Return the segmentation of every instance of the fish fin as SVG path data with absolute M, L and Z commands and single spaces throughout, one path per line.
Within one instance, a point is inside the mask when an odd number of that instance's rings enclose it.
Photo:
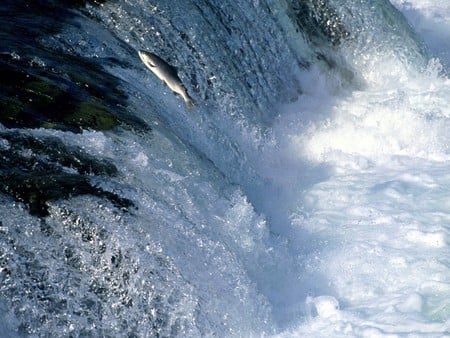
M 190 111 L 194 108 L 195 104 L 193 100 L 189 98 L 188 97 L 185 101 L 187 107 L 189 111 Z

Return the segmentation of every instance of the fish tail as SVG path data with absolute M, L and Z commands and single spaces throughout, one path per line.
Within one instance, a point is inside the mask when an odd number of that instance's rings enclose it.
M 186 105 L 189 111 L 190 111 L 194 108 L 195 104 L 195 103 L 191 98 L 187 97 L 186 96 L 185 101 Z

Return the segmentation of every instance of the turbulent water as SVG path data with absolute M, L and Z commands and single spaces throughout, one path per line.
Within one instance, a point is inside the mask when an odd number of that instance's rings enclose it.
M 0 337 L 261 337 L 450 337 L 450 152 L 449 145 L 450 109 L 450 6 L 447 1 L 359 0 L 239 0 L 226 2 L 211 0 L 125 0 L 117 1 L 18 2 L 5 0 L 0 6 L 0 157 Z M 152 51 L 174 67 L 196 106 L 192 110 L 140 62 L 138 50 Z

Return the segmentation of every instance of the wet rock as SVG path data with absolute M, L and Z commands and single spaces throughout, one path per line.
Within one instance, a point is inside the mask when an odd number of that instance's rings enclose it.
M 121 209 L 130 207 L 132 202 L 118 195 L 95 186 L 92 182 L 93 177 L 98 183 L 117 175 L 117 168 L 107 159 L 95 158 L 78 148 L 67 146 L 58 138 L 37 136 L 28 130 L 36 128 L 47 128 L 79 133 L 86 129 L 99 131 L 116 130 L 120 127 L 146 133 L 150 131 L 150 127 L 126 108 L 128 97 L 121 88 L 121 80 L 103 69 L 103 65 L 113 66 L 123 66 L 118 59 L 110 58 L 104 62 L 96 58 L 75 54 L 69 42 L 50 44 L 48 38 L 56 39 L 63 28 L 68 29 L 79 24 L 77 18 L 88 14 L 81 9 L 88 3 L 96 5 L 104 2 L 83 0 L 56 1 L 52 0 L 24 1 L 5 0 L 0 3 L 0 38 L 2 42 L 0 53 L 0 191 L 25 204 L 33 215 L 44 216 L 48 215 L 48 202 L 88 194 L 108 200 Z
M 126 209 L 133 205 L 131 201 L 120 197 L 116 194 L 102 190 L 102 189 L 94 186 L 90 183 L 87 177 L 82 175 L 59 172 L 45 173 L 37 173 L 17 172 L 4 175 L 0 178 L 0 190 L 10 194 L 17 200 L 26 204 L 29 208 L 30 213 L 37 216 L 44 217 L 48 215 L 48 207 L 47 202 L 52 200 L 65 199 L 79 195 L 92 195 L 107 199 L 120 209 Z
M 299 0 L 291 0 L 291 16 L 298 25 L 300 30 L 306 33 L 306 37 L 313 42 L 325 39 L 329 41 L 334 45 L 338 45 L 342 40 L 350 37 L 350 34 L 334 8 L 330 5 L 328 0 L 311 0 L 307 1 Z
M 82 76 L 78 73 L 89 73 L 89 65 L 84 70 L 72 63 L 66 73 L 63 66 L 57 71 L 50 71 L 39 69 L 34 69 L 16 60 L 0 60 L 0 76 L 2 80 L 0 87 L 0 108 L 2 112 L 0 116 L 0 123 L 9 128 L 36 128 L 40 127 L 80 132 L 84 129 L 103 130 L 109 130 L 120 125 L 126 128 L 149 131 L 150 129 L 144 122 L 133 116 L 123 108 L 126 104 L 126 96 L 112 82 L 111 75 L 103 74 L 95 70 L 91 70 L 92 74 Z M 101 84 L 94 83 L 98 80 Z
M 98 159 L 84 152 L 78 148 L 65 146 L 60 140 L 55 137 L 36 138 L 31 135 L 15 132 L 5 132 L 0 135 L 9 144 L 0 150 L 0 191 L 9 195 L 28 206 L 30 213 L 42 217 L 48 215 L 48 201 L 70 198 L 74 196 L 90 194 L 108 200 L 121 209 L 126 209 L 132 206 L 132 202 L 114 193 L 106 191 L 92 184 L 90 178 L 94 175 L 109 177 L 117 175 L 117 168 L 111 163 L 104 159 Z

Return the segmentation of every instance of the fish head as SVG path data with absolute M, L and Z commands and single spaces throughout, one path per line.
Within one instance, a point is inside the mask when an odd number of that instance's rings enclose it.
M 158 57 L 155 55 L 147 51 L 141 50 L 140 49 L 138 53 L 140 58 L 145 65 L 150 68 L 157 68 L 158 66 Z

